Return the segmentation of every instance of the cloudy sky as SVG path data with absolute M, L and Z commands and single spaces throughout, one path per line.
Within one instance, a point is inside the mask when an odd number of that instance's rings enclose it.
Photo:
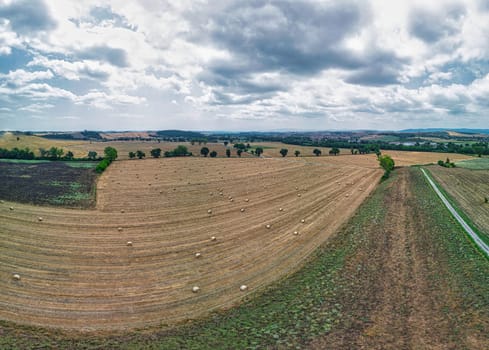
M 417 127 L 489 127 L 489 1 L 479 0 L 452 1 L 374 0 L 301 1 L 137 0 L 0 0 L 0 130 L 131 130 L 154 129 L 231 130 L 399 129 Z

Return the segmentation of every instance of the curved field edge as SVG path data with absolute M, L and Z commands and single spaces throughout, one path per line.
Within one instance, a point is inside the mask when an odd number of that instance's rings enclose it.
M 207 319 L 174 329 L 150 329 L 108 336 L 68 333 L 33 327 L 20 326 L 6 322 L 0 322 L 0 349 L 62 348 L 81 349 L 170 349 L 291 348 L 354 348 L 367 344 L 376 344 L 385 348 L 399 348 L 407 340 L 402 337 L 392 339 L 372 330 L 376 322 L 374 311 L 386 303 L 376 288 L 382 282 L 384 265 L 374 252 L 382 254 L 383 243 L 378 236 L 387 236 L 383 226 L 391 217 L 388 206 L 395 202 L 394 192 L 400 177 L 396 171 L 390 179 L 379 185 L 375 192 L 363 203 L 353 218 L 333 237 L 313 254 L 301 270 L 273 285 L 259 295 L 255 295 L 240 306 L 224 312 L 214 314 Z M 428 320 L 427 333 L 431 328 L 437 329 L 443 324 L 447 333 L 440 334 L 434 339 L 437 343 L 425 348 L 462 348 L 485 349 L 489 344 L 489 264 L 475 249 L 428 186 L 419 169 L 401 169 L 408 175 L 413 196 L 409 198 L 409 205 L 424 227 L 413 239 L 416 244 L 412 247 L 416 253 L 422 254 L 431 262 L 425 275 L 429 292 L 438 304 L 433 309 L 437 312 Z M 410 312 L 408 303 L 399 306 L 400 316 Z M 406 247 L 409 254 L 415 253 Z
M 460 203 L 451 195 L 450 195 L 437 179 L 434 177 L 429 168 L 429 167 L 425 168 L 427 174 L 431 180 L 432 180 L 454 209 L 462 218 L 467 224 L 477 235 L 484 243 L 489 244 L 489 234 L 481 231 L 481 230 L 465 212 L 461 207 Z M 474 244 L 474 248 L 480 250 L 484 254 L 477 246 L 473 239 L 467 234 L 467 238 Z

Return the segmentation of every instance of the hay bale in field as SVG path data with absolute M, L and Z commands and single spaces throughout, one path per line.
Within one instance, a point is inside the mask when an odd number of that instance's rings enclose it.
M 20 280 L 20 275 L 18 274 L 13 274 L 12 277 L 14 280 Z
M 249 202 L 249 199 L 247 198 L 246 197 L 245 202 Z
M 118 229 L 116 229 L 120 232 L 124 230 L 123 229 L 122 227 L 118 227 Z
M 201 289 L 197 286 L 193 286 L 195 287 L 192 287 L 192 292 L 195 293 L 199 292 L 200 290 Z
M 232 198 L 231 197 L 230 202 L 233 202 L 235 200 Z
M 38 221 L 41 222 L 43 221 L 43 218 L 42 217 L 38 217 Z
M 283 211 L 283 208 L 279 208 L 279 211 Z
M 301 196 L 300 192 L 299 194 L 297 194 L 298 197 L 302 197 Z
M 300 233 L 298 231 L 294 231 L 293 233 L 294 235 L 298 235 Z
M 195 252 L 195 257 L 198 258 L 202 257 L 201 256 L 201 253 L 197 252 L 196 254 Z
M 266 226 L 267 229 L 270 229 L 271 227 L 270 223 L 269 225 L 268 223 Z
M 218 194 L 221 196 L 223 196 L 223 193 L 221 192 Z
M 249 288 L 245 285 L 241 285 L 240 287 L 240 291 L 245 291 Z
M 125 244 L 128 246 L 133 246 L 133 242 L 131 241 L 129 241 Z
M 15 209 L 12 207 L 9 208 L 11 211 Z
M 210 214 L 212 214 L 212 209 L 208 209 L 207 213 Z
M 218 239 L 214 236 L 212 236 L 211 239 L 211 241 L 215 241 Z
M 125 213 L 125 210 L 123 209 L 120 210 L 121 213 Z
M 241 207 L 240 212 L 244 212 L 245 210 L 246 209 L 242 208 Z
M 301 219 L 301 223 L 305 223 L 305 219 Z

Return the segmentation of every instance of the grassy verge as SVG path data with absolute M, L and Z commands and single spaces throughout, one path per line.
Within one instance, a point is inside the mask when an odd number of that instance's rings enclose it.
M 452 206 L 463 219 L 472 229 L 479 237 L 483 241 L 487 244 L 489 244 L 489 235 L 481 231 L 465 213 L 464 211 L 460 209 L 460 206 L 456 200 L 450 196 L 450 194 L 438 183 L 429 170 L 429 169 L 425 168 L 426 171 L 431 180 L 434 182 L 440 191 L 446 198 Z M 475 244 L 470 236 L 466 234 L 469 240 Z M 443 207 L 445 205 L 442 203 Z M 460 224 L 457 222 L 458 226 Z M 462 230 L 464 229 L 460 226 Z

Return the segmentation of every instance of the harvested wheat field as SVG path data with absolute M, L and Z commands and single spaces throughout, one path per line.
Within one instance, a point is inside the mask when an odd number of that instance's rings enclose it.
M 459 168 L 448 168 L 437 166 L 433 166 L 428 169 L 435 179 L 449 195 L 450 197 L 463 212 L 468 215 L 470 219 L 476 226 L 485 241 L 489 241 L 489 204 L 484 201 L 489 197 L 489 185 L 487 180 L 489 176 L 489 171 L 485 170 L 474 170 Z
M 212 159 L 195 158 L 149 159 L 141 161 L 117 161 L 103 174 L 98 185 L 98 202 L 96 210 L 73 210 L 32 206 L 6 202 L 0 204 L 1 237 L 0 276 L 0 319 L 26 324 L 85 330 L 118 330 L 173 323 L 204 316 L 212 310 L 230 307 L 251 293 L 297 269 L 303 260 L 347 220 L 376 185 L 382 173 L 373 158 L 365 158 L 363 165 L 347 164 L 352 157 L 344 157 L 346 164 L 338 165 L 310 161 L 275 159 Z
M 394 160 L 396 166 L 404 166 L 419 165 L 435 163 L 439 160 L 445 161 L 448 157 L 452 163 L 453 162 L 473 158 L 473 156 L 453 153 L 424 152 L 403 151 L 389 150 L 382 150 L 382 153 L 390 155 Z

